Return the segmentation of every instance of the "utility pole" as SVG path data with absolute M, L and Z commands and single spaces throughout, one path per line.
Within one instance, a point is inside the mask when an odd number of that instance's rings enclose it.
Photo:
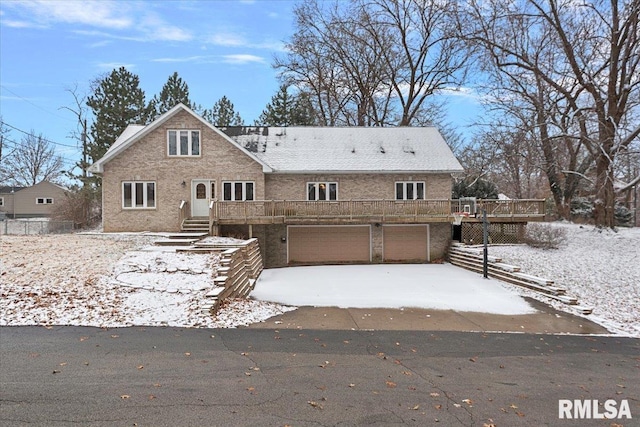
M 87 172 L 86 168 L 87 164 L 87 121 L 88 120 L 84 119 L 83 124 L 83 128 L 81 138 L 82 143 L 83 159 L 83 165 L 82 169 L 83 177 L 83 185 L 86 185 Z

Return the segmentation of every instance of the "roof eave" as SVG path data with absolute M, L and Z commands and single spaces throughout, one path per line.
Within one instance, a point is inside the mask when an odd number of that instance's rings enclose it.
M 279 170 L 273 169 L 271 173 L 276 174 L 451 174 L 464 172 L 464 169 L 431 170 L 313 170 L 309 169 L 305 170 Z

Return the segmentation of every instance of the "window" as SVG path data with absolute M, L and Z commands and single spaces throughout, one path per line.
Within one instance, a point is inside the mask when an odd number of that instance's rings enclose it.
M 133 182 L 123 182 L 122 203 L 123 208 L 133 209 L 156 208 L 155 182 L 144 182 L 137 181 Z
M 200 156 L 200 131 L 196 130 L 168 130 L 168 156 Z
M 425 183 L 417 181 L 408 181 L 404 182 L 396 182 L 396 200 L 411 200 L 424 199 L 425 189 Z
M 338 183 L 334 182 L 308 182 L 307 185 L 307 200 L 311 201 L 324 200 L 337 200 Z
M 223 182 L 223 201 L 249 201 L 254 200 L 254 182 L 246 181 L 236 181 L 232 182 Z
M 37 198 L 36 200 L 36 204 L 52 204 L 54 203 L 53 198 Z
M 4 197 L 0 197 L 0 206 L 4 206 Z

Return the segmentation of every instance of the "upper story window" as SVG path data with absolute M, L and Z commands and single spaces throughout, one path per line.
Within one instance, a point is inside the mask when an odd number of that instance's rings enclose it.
M 406 181 L 402 182 L 396 182 L 396 200 L 411 200 L 424 199 L 425 191 L 425 183 L 422 181 Z
M 223 182 L 223 201 L 250 201 L 254 200 L 254 182 L 248 181 L 235 181 L 231 182 Z
M 326 200 L 337 200 L 338 185 L 337 182 L 308 182 L 307 185 L 307 200 L 311 201 Z
M 4 197 L 0 197 L 0 206 L 4 206 Z
M 36 204 L 53 204 L 54 202 L 53 198 L 46 198 L 42 197 L 44 198 L 37 198 L 36 200 Z
M 122 193 L 122 207 L 126 209 L 148 209 L 156 207 L 156 199 L 155 182 L 133 181 L 128 182 L 123 182 Z
M 168 130 L 168 156 L 199 156 L 201 151 L 200 136 L 200 130 Z

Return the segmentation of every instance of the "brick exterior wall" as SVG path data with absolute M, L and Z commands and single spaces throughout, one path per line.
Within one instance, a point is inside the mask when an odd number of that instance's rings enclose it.
M 307 174 L 303 175 L 283 174 L 270 174 L 265 176 L 265 195 L 267 200 L 307 200 L 306 187 L 306 182 L 338 182 L 338 200 L 372 200 L 383 199 L 390 200 L 395 199 L 395 182 L 400 181 L 425 181 L 425 199 L 451 199 L 452 178 L 450 174 Z
M 306 174 L 302 175 L 284 174 L 264 174 L 261 164 L 236 147 L 216 132 L 186 112 L 181 111 L 116 157 L 105 164 L 102 183 L 103 197 L 103 226 L 105 232 L 126 231 L 179 231 L 179 205 L 183 199 L 191 204 L 192 190 L 192 180 L 210 180 L 215 182 L 217 200 L 222 200 L 222 181 L 251 181 L 255 182 L 254 195 L 255 200 L 306 200 L 306 182 L 338 182 L 338 200 L 395 199 L 395 182 L 400 181 L 425 181 L 425 199 L 450 199 L 452 182 L 450 174 Z M 252 225 L 251 234 L 259 239 L 263 258 L 267 267 L 287 266 L 287 242 L 281 239 L 287 236 L 287 226 L 283 224 Z M 156 207 L 148 209 L 126 209 L 122 207 L 122 183 L 126 181 L 151 181 L 156 183 Z M 192 157 L 169 157 L 167 153 L 167 130 L 200 130 L 201 155 Z M 451 226 L 447 223 L 431 223 L 430 228 L 430 261 L 445 257 L 451 238 Z M 372 263 L 382 262 L 383 240 L 383 228 L 371 225 Z M 233 235 L 246 234 L 249 230 L 247 225 L 221 227 L 221 231 Z
M 179 112 L 144 138 L 104 165 L 104 171 L 102 183 L 103 195 L 103 226 L 105 232 L 124 231 L 176 231 L 180 230 L 179 217 L 179 206 L 181 200 L 191 201 L 191 179 L 209 179 L 215 181 L 217 196 L 221 200 L 222 181 L 231 180 L 255 181 L 255 199 L 260 200 L 264 198 L 265 192 L 262 166 L 201 122 L 186 112 Z M 156 185 L 156 207 L 152 209 L 123 209 L 122 204 L 122 181 L 154 181 Z M 167 131 L 171 129 L 200 130 L 201 148 L 201 157 L 169 157 L 167 153 Z
M 445 258 L 449 247 L 451 243 L 452 225 L 449 223 L 432 223 L 429 228 L 430 238 L 430 262 L 441 260 Z

